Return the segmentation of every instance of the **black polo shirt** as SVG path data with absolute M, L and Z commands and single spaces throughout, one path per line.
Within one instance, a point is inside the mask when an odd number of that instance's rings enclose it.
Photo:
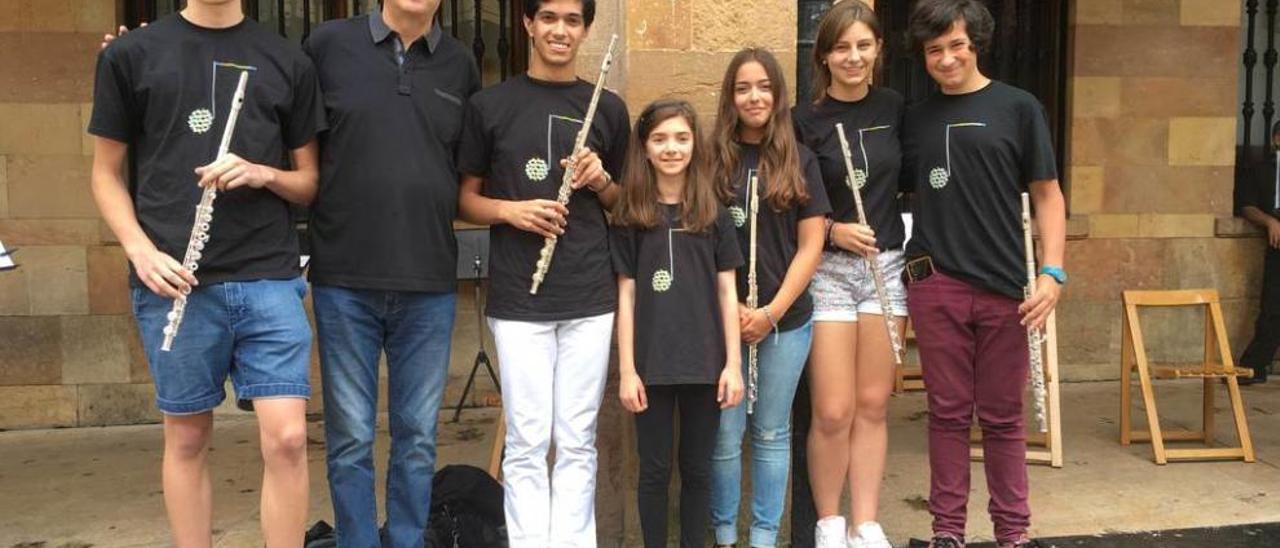
M 311 216 L 312 259 L 309 276 L 313 283 L 361 289 L 444 292 L 455 289 L 457 252 L 452 223 L 456 215 L 458 184 L 455 157 L 464 103 L 480 86 L 480 77 L 471 54 L 457 39 L 444 35 L 437 23 L 426 36 L 404 48 L 377 11 L 365 15 L 324 23 L 314 30 L 304 48 L 317 67 L 329 129 L 321 135 L 320 189 Z

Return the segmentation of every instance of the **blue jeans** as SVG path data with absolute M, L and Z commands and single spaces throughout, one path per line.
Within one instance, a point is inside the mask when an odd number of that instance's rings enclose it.
M 173 300 L 156 294 L 143 286 L 131 289 L 132 305 L 156 390 L 157 407 L 166 415 L 192 415 L 211 411 L 225 399 L 224 381 L 230 376 L 238 399 L 249 400 L 264 398 L 306 398 L 310 397 L 309 374 L 312 336 L 303 305 L 307 284 L 300 276 L 292 279 L 227 282 L 194 288 L 188 298 L 182 322 L 170 352 L 160 350 Z
M 742 442 L 749 422 L 752 454 L 751 465 L 752 490 L 749 544 L 753 547 L 772 547 L 776 545 L 780 520 L 784 508 L 790 464 L 791 409 L 797 386 L 809 352 L 812 338 L 812 322 L 775 336 L 771 334 L 758 345 L 758 396 L 751 416 L 746 414 L 746 402 L 721 412 L 720 427 L 713 456 L 711 518 L 716 544 L 733 544 L 737 542 L 737 519 L 741 496 L 742 472 Z M 747 378 L 747 348 L 745 344 L 742 350 L 744 382 Z
M 388 404 L 391 446 L 387 475 L 386 512 L 390 547 L 422 547 L 428 518 L 436 450 L 436 424 L 447 376 L 456 300 L 455 293 L 429 293 L 350 289 L 317 285 L 313 290 L 322 371 L 328 478 L 334 513 L 339 547 L 380 548 L 375 497 L 373 456 L 377 408 L 379 356 L 385 349 L 388 365 Z

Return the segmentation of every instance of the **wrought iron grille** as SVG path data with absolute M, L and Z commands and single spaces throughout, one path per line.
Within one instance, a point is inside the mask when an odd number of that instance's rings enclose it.
M 471 47 L 486 84 L 492 84 L 524 71 L 527 63 L 527 39 L 521 20 L 520 0 L 442 0 L 436 21 L 444 30 Z M 379 8 L 380 0 L 241 0 L 247 16 L 273 28 L 281 35 L 299 42 L 305 39 L 316 25 L 327 20 L 359 15 Z M 183 8 L 184 0 L 124 0 L 125 24 L 132 28 L 146 21 L 153 21 Z
M 1277 15 L 1280 10 L 1280 0 L 1266 0 L 1265 4 L 1257 0 L 1244 0 L 1243 11 L 1244 16 L 1242 32 L 1244 39 L 1241 58 L 1242 84 L 1235 176 L 1235 211 L 1245 205 L 1250 183 L 1256 171 L 1269 168 L 1267 161 L 1271 153 L 1269 148 L 1271 129 L 1276 116 L 1275 89 L 1276 69 L 1278 57 L 1276 42 L 1277 24 Z M 1258 66 L 1259 46 L 1263 46 L 1262 66 Z M 1255 99 L 1261 100 L 1262 109 L 1260 113 L 1255 109 Z

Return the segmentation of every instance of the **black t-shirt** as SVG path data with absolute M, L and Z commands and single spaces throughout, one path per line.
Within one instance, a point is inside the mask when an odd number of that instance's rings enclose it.
M 914 232 L 906 251 L 911 258 L 929 254 L 938 270 L 983 288 L 1021 300 L 1026 279 L 1020 196 L 1033 181 L 1057 179 L 1053 145 L 1043 107 L 1031 94 L 995 80 L 981 90 L 963 95 L 936 95 L 909 108 L 905 117 L 903 137 L 904 154 L 903 191 L 914 191 Z
M 693 384 L 716 384 L 726 359 L 723 324 L 718 295 L 717 273 L 736 269 L 743 264 L 732 221 L 727 210 L 721 207 L 715 225 L 700 234 L 680 229 L 679 206 L 663 204 L 664 222 L 651 230 L 614 226 L 612 236 L 613 265 L 618 274 L 635 280 L 634 356 L 637 372 L 646 385 Z
M 311 141 L 323 120 L 313 64 L 297 47 L 249 19 L 226 29 L 201 28 L 174 14 L 118 38 L 98 56 L 90 134 L 128 144 L 136 162 L 136 174 L 131 178 L 130 190 L 140 226 L 159 250 L 181 261 L 189 240 L 196 206 L 202 196 L 194 169 L 214 161 L 240 73 L 249 70 L 245 99 L 234 129 L 229 151 L 253 162 L 285 169 L 287 153 Z M 299 247 L 287 202 L 269 190 L 244 187 L 217 195 L 209 236 L 195 275 L 203 285 L 240 280 L 288 278 L 299 274 Z M 131 273 L 131 284 L 139 285 L 136 275 Z
M 894 90 L 873 86 L 866 97 L 856 102 L 842 102 L 829 96 L 817 105 L 806 103 L 793 108 L 793 117 L 798 138 L 817 155 L 826 191 L 832 210 L 832 218 L 838 222 L 858 222 L 853 194 L 849 189 L 847 171 L 836 125 L 842 123 L 850 146 L 851 156 L 869 225 L 876 231 L 877 245 L 881 250 L 900 249 L 905 239 L 905 230 L 897 203 L 901 161 L 900 133 L 905 100 Z
M 581 80 L 563 83 L 540 81 L 523 74 L 474 94 L 466 108 L 459 152 L 459 172 L 483 178 L 483 195 L 502 200 L 556 199 L 563 172 L 559 161 L 570 155 L 593 91 L 593 85 Z M 608 229 L 603 206 L 594 192 L 584 187 L 571 194 L 566 231 L 559 238 L 553 260 L 537 295 L 530 295 L 531 278 L 545 238 L 503 223 L 491 227 L 490 271 L 491 284 L 486 314 L 496 318 L 521 321 L 556 321 L 605 314 L 616 310 L 616 282 L 610 260 Z M 616 178 L 621 175 L 629 137 L 629 119 L 624 102 L 616 95 L 605 90 L 601 96 L 586 145 L 599 154 L 607 171 Z
M 773 299 L 780 288 L 798 248 L 798 224 L 802 219 L 825 215 L 831 211 L 822 183 L 822 177 L 816 156 L 804 146 L 799 145 L 800 163 L 810 200 L 803 204 L 796 203 L 784 211 L 776 211 L 766 198 L 769 181 L 759 179 L 759 207 L 757 221 L 757 284 L 759 305 L 765 306 Z M 734 185 L 734 197 L 729 209 L 738 233 L 738 240 L 743 258 L 749 257 L 750 245 L 747 192 L 749 176 L 755 173 L 759 162 L 759 146 L 740 143 L 740 164 Z M 787 331 L 804 325 L 812 315 L 812 300 L 807 290 L 800 294 L 782 318 L 777 318 L 780 330 Z M 737 272 L 737 288 L 739 300 L 746 303 L 748 266 L 746 262 Z
M 457 253 L 452 223 L 457 211 L 458 176 L 455 167 L 455 154 L 460 134 L 464 101 L 481 86 L 473 56 L 457 39 L 445 35 L 438 25 L 403 52 L 403 64 L 396 63 L 398 38 L 382 21 L 379 12 L 326 23 L 314 30 L 304 48 L 317 65 L 329 129 L 321 134 L 320 186 L 310 222 L 312 260 L 309 275 L 314 283 L 364 289 L 443 292 L 455 290 Z

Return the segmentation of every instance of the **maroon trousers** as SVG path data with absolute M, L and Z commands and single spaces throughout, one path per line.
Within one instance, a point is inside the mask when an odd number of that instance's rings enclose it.
M 929 503 L 934 535 L 948 534 L 962 541 L 965 536 L 966 508 L 970 483 L 969 434 L 975 410 L 983 435 L 984 463 L 990 498 L 988 507 L 998 542 L 1014 542 L 1024 537 L 1030 522 L 1023 405 L 1023 395 L 1028 369 L 1028 349 L 1025 328 L 1019 324 L 1018 300 L 988 291 L 938 272 L 908 286 L 909 310 L 915 331 L 928 395 L 931 484 Z

